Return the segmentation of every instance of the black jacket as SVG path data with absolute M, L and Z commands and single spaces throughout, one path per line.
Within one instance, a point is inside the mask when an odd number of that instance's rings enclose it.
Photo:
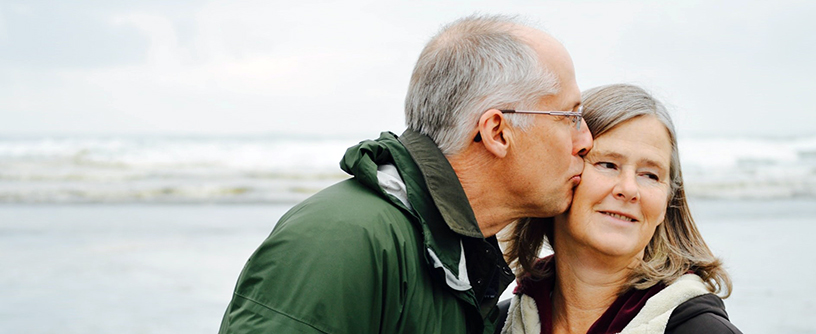
M 713 294 L 705 294 L 691 299 L 677 306 L 672 313 L 667 324 L 665 333 L 669 334 L 702 333 L 743 333 L 731 323 L 725 310 L 723 301 L 717 296 Z

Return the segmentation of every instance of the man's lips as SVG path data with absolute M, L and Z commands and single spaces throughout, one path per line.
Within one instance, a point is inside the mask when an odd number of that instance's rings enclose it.
M 581 181 L 581 175 L 579 174 L 571 177 L 570 181 L 573 183 L 573 187 L 577 186 Z

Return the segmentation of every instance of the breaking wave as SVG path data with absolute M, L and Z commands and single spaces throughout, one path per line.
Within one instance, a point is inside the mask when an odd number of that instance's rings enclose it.
M 357 143 L 360 139 L 329 139 L 264 137 L 242 138 L 207 137 L 70 137 L 0 138 L 0 203 L 118 203 L 141 202 L 196 203 L 241 203 L 296 202 L 331 184 L 349 177 L 338 168 L 340 159 L 347 148 Z M 680 148 L 687 193 L 690 197 L 719 198 L 816 198 L 816 136 L 804 138 L 777 139 L 739 138 L 697 138 L 681 139 Z

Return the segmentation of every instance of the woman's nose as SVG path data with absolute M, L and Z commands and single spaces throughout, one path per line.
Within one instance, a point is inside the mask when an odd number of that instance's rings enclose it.
M 620 174 L 617 183 L 614 188 L 613 191 L 615 198 L 621 199 L 621 200 L 634 202 L 639 199 L 639 189 L 633 173 L 624 173 L 626 172 Z

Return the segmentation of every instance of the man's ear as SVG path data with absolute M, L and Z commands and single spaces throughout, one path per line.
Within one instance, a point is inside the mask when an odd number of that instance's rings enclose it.
M 503 158 L 507 155 L 511 134 L 508 130 L 509 126 L 508 121 L 500 110 L 496 109 L 490 109 L 481 115 L 477 126 L 482 143 L 487 151 L 499 158 Z

